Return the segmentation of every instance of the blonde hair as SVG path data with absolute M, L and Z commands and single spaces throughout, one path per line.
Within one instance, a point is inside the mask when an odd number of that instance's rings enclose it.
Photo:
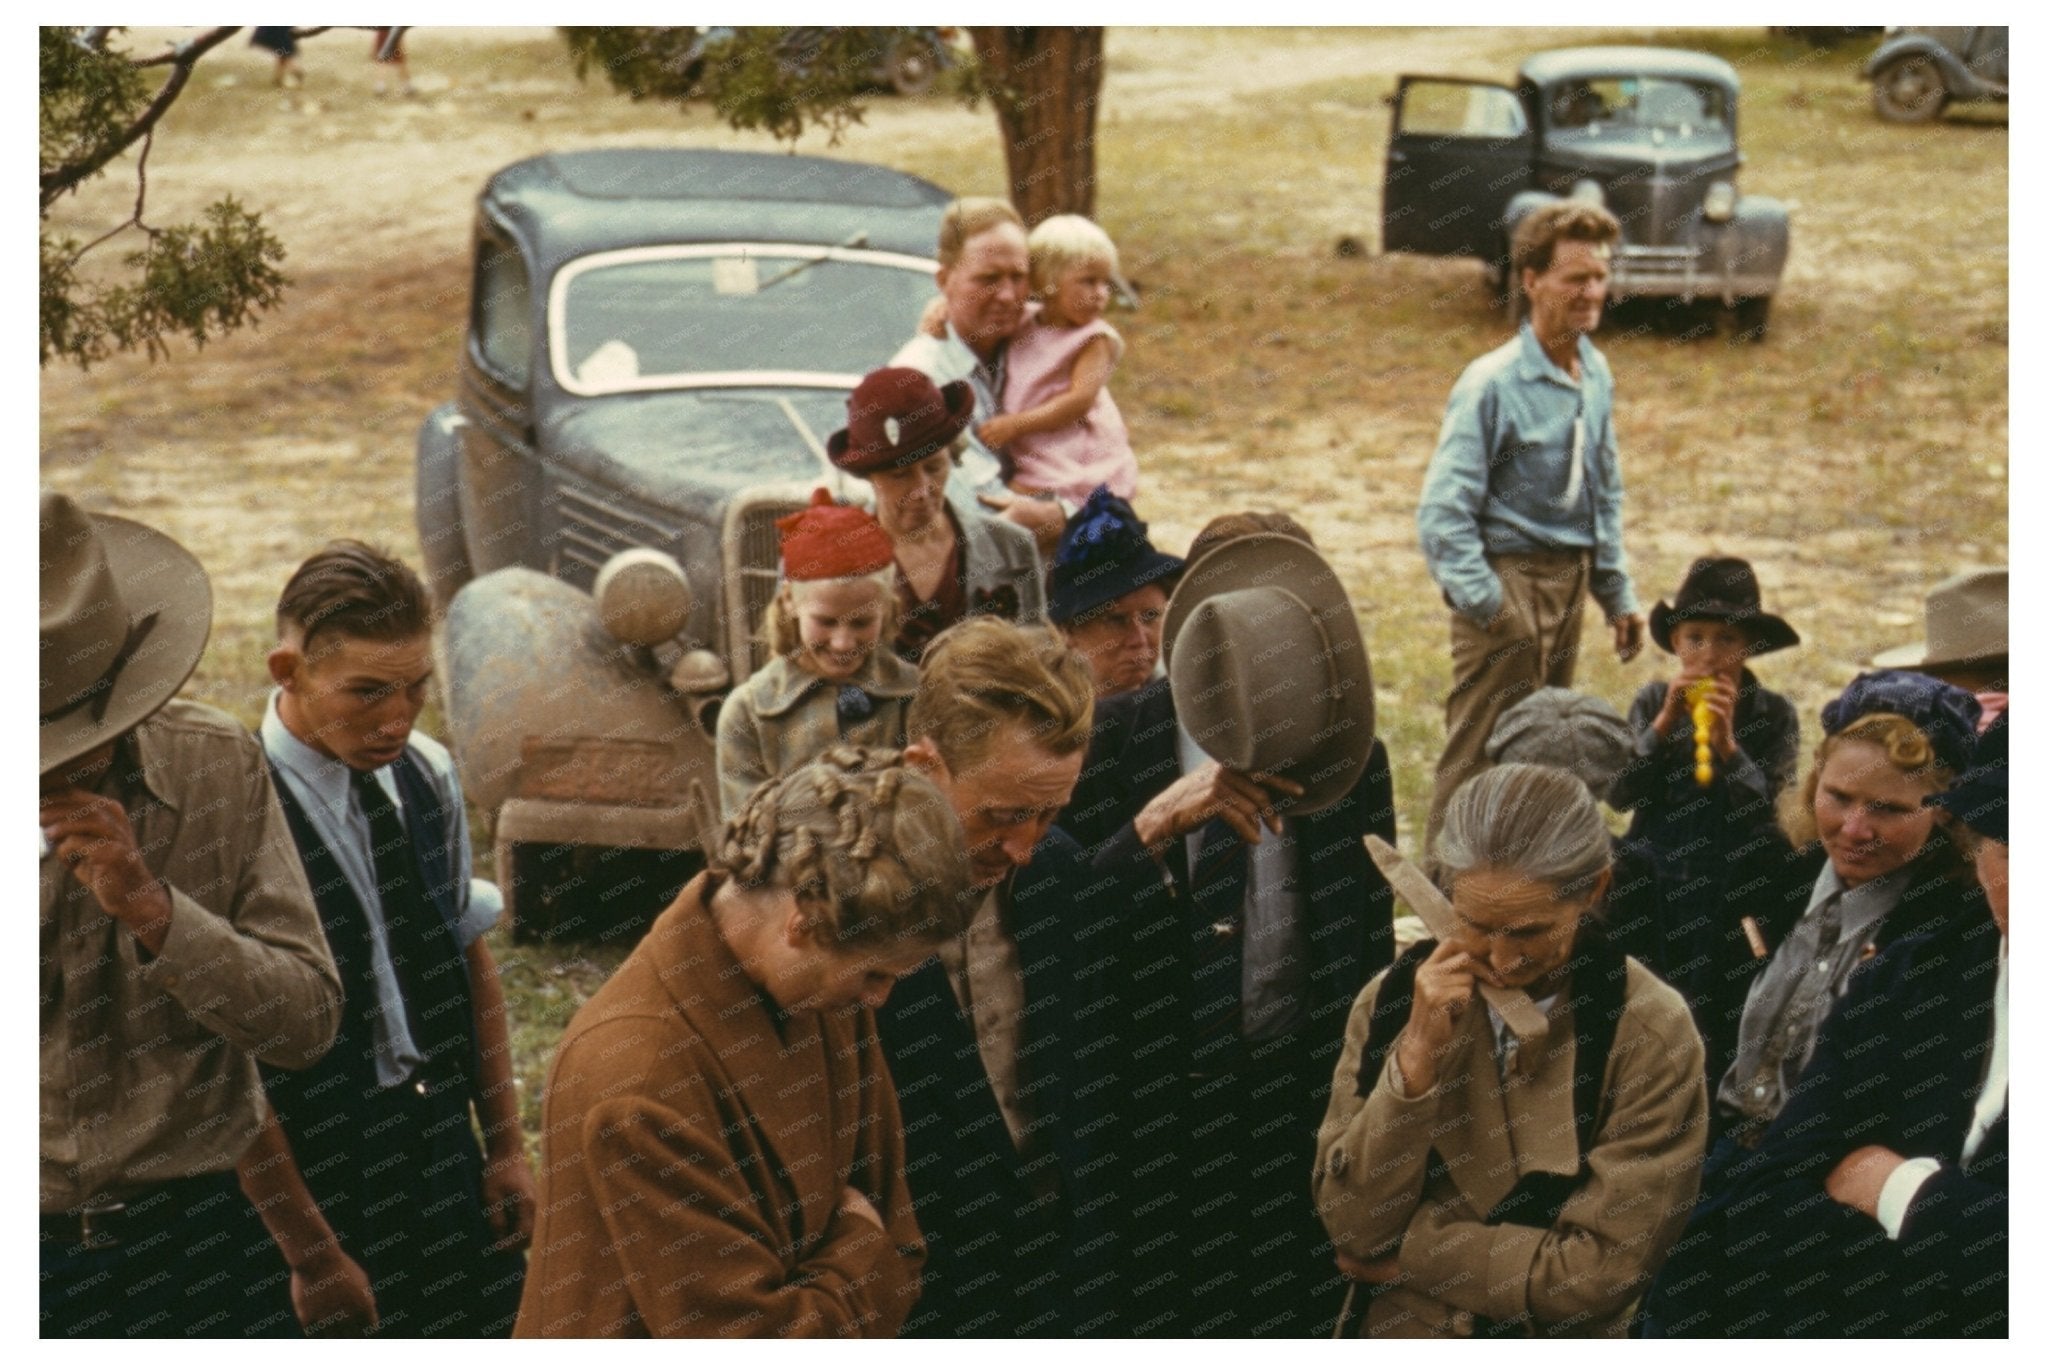
M 817 583 L 840 583 L 871 582 L 882 596 L 882 618 L 877 648 L 886 647 L 896 631 L 897 603 L 894 587 L 895 565 L 871 573 L 834 579 L 792 581 L 785 579 L 764 612 L 760 628 L 760 638 L 775 655 L 794 657 L 802 651 L 798 614 L 797 589 Z
M 1937 758 L 1931 741 L 1912 721 L 1897 713 L 1873 712 L 1860 717 L 1822 740 L 1816 751 L 1814 764 L 1794 795 L 1790 791 L 1780 798 L 1779 817 L 1781 826 L 1796 848 L 1818 839 L 1818 827 L 1814 811 L 1821 773 L 1834 753 L 1843 745 L 1857 741 L 1880 749 L 1897 772 L 1926 782 L 1930 794 L 1947 790 L 1957 775 Z M 1936 810 L 1937 822 L 1947 825 L 1946 811 Z
M 1113 242 L 1101 227 L 1086 217 L 1074 214 L 1062 214 L 1047 218 L 1031 230 L 1027 239 L 1033 290 L 1042 295 L 1055 288 L 1069 271 L 1082 264 L 1100 263 L 1113 275 L 1118 270 L 1118 255 Z
M 929 738 L 950 771 L 957 775 L 981 767 L 1010 723 L 1023 725 L 1034 743 L 1057 758 L 1084 750 L 1091 735 L 1095 687 L 1086 660 L 1056 633 L 1041 626 L 1022 627 L 989 615 L 963 621 L 938 635 L 922 654 L 919 685 L 908 709 L 905 729 L 910 740 Z
M 958 262 L 968 241 L 993 227 L 1006 223 L 1016 226 L 1021 232 L 1024 226 L 1022 218 L 1007 200 L 991 197 L 968 196 L 957 199 L 944 210 L 939 229 L 936 251 L 936 263 L 943 268 L 950 268 Z
M 935 944 L 963 933 L 969 916 L 965 897 L 971 878 L 963 830 L 948 801 L 928 778 L 903 764 L 899 751 L 834 745 L 814 760 L 758 787 L 723 828 L 706 864 L 713 881 L 705 896 L 707 903 L 726 880 L 747 892 L 770 888 L 794 893 L 820 945 L 871 948 L 907 943 Z

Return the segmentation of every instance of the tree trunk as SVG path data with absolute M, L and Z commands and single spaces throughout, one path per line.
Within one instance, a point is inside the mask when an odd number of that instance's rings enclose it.
M 1103 70 L 1103 29 L 1099 27 L 971 27 L 970 31 L 1001 129 L 1013 203 L 1029 226 L 1060 212 L 1093 216 L 1095 185 L 1095 130 Z

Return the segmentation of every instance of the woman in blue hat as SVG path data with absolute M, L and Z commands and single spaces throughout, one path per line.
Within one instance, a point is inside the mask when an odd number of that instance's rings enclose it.
M 1978 741 L 1967 771 L 1925 805 L 1943 808 L 1956 842 L 1970 844 L 1982 900 L 1930 933 L 1901 938 L 1855 975 L 1849 993 L 1832 1012 L 1796 1090 L 1756 1149 L 1730 1165 L 1698 1210 L 1648 1302 L 1657 1335 L 2002 1337 L 2008 1333 L 2009 1013 L 2007 738 L 2003 716 Z

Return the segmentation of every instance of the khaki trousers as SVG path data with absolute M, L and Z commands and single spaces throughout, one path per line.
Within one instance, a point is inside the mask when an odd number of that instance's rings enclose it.
M 1446 700 L 1446 742 L 1437 770 L 1426 835 L 1427 845 L 1433 845 L 1450 798 L 1461 784 L 1491 765 L 1483 751 L 1497 721 L 1506 710 L 1541 686 L 1569 687 L 1574 673 L 1590 576 L 1590 556 L 1580 551 L 1487 556 L 1503 587 L 1503 614 L 1489 633 L 1455 611 L 1450 619 L 1454 681 Z

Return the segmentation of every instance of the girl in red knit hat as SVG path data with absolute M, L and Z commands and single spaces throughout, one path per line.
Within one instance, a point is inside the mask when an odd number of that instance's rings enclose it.
M 894 632 L 894 547 L 878 522 L 860 508 L 835 505 L 826 489 L 818 489 L 808 509 L 779 521 L 783 583 L 764 617 L 762 630 L 776 656 L 726 698 L 719 715 L 717 758 L 722 813 L 729 819 L 755 788 L 840 743 L 900 749 L 904 742 L 904 716 L 917 684 L 917 669 L 877 643 Z

